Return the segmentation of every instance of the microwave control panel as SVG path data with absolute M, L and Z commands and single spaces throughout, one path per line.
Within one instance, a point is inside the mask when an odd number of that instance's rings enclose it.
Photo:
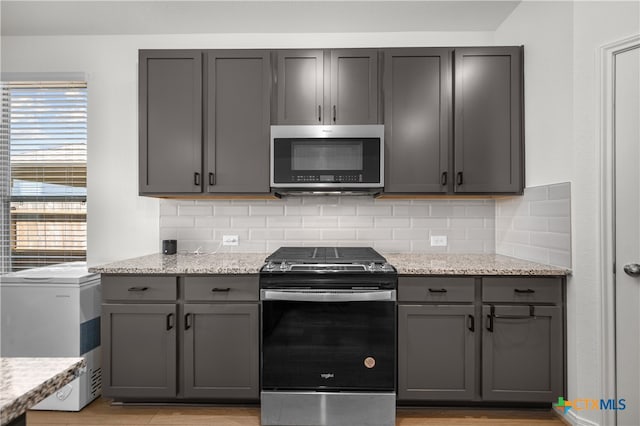
M 363 181 L 363 174 L 345 175 L 325 175 L 295 175 L 291 176 L 291 182 L 300 183 L 316 182 L 319 183 L 359 183 Z

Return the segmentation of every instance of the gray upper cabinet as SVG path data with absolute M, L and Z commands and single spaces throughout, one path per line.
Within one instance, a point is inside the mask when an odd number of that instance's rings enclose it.
M 522 47 L 484 47 L 482 48 L 456 48 L 454 55 L 455 79 L 454 83 L 455 127 L 454 131 L 455 159 L 455 193 L 522 193 L 524 184 L 523 139 L 522 115 L 523 111 L 523 76 L 522 71 L 523 51 Z
M 385 192 L 416 193 L 431 193 L 446 192 L 451 188 L 449 172 L 450 103 L 451 71 L 451 50 L 436 48 L 412 48 L 410 49 L 389 49 L 384 52 L 384 83 L 385 165 Z
M 277 124 L 378 124 L 378 52 L 374 49 L 338 49 L 336 50 L 281 50 L 276 53 L 277 62 L 277 113 L 275 118 Z
M 324 90 L 324 55 L 322 50 L 299 51 L 295 50 L 277 51 L 277 124 L 322 124 L 323 120 Z
M 205 136 L 206 172 L 204 183 L 207 193 L 269 193 L 269 137 L 270 115 L 271 77 L 270 54 L 266 50 L 220 50 L 206 52 L 206 91 L 207 95 Z
M 330 84 L 330 93 L 329 116 L 324 119 L 325 124 L 378 124 L 378 51 L 369 49 L 353 50 L 345 50 L 339 49 L 331 51 L 331 78 L 329 82 L 325 81 L 325 86 Z
M 156 50 L 139 52 L 139 188 L 141 194 L 168 193 L 193 193 L 201 192 L 202 153 L 202 65 L 201 52 L 196 50 L 167 51 Z

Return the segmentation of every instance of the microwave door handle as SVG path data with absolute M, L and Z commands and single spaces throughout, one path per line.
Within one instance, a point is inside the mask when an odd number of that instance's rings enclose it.
M 271 300 L 288 301 L 319 302 L 342 302 L 365 301 L 395 301 L 396 297 L 395 290 L 357 291 L 334 292 L 330 291 L 296 290 L 261 290 L 261 300 L 267 301 Z

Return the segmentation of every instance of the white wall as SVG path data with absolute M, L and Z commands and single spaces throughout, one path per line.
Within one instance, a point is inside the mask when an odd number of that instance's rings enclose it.
M 531 2 L 522 3 L 496 32 L 496 44 L 525 43 L 525 76 L 526 144 L 527 186 L 564 181 L 571 181 L 573 276 L 569 277 L 567 298 L 568 366 L 568 398 L 613 398 L 613 395 L 605 395 L 601 381 L 602 362 L 600 337 L 601 333 L 599 242 L 599 211 L 598 196 L 600 159 L 599 154 L 599 49 L 602 45 L 640 33 L 640 3 L 607 1 L 597 2 Z M 604 424 L 603 411 L 579 411 L 577 416 L 587 421 Z
M 88 263 L 93 265 L 159 251 L 159 200 L 137 196 L 138 175 L 137 106 L 137 49 L 158 48 L 276 48 L 301 47 L 350 47 L 484 45 L 491 44 L 493 34 L 489 32 L 421 32 L 417 33 L 248 34 L 125 36 L 85 36 L 3 37 L 1 41 L 2 72 L 82 72 L 87 73 L 89 100 L 88 139 Z

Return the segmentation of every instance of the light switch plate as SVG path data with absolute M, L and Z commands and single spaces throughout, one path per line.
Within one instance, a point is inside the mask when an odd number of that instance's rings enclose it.
M 223 246 L 236 246 L 239 244 L 239 240 L 238 235 L 223 235 L 222 242 Z
M 447 246 L 447 237 L 446 235 L 444 236 L 431 236 L 430 238 L 430 242 L 431 246 Z

